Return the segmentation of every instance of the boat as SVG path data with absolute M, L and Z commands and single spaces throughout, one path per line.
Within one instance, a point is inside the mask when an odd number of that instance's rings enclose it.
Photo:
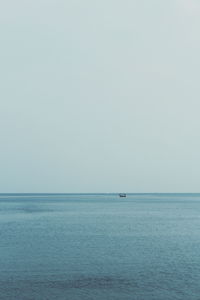
M 121 193 L 120 192 L 119 197 L 126 197 L 126 194 L 125 193 Z

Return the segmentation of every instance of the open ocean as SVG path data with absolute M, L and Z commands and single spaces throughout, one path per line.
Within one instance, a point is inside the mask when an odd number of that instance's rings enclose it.
M 126 198 L 121 198 L 116 194 L 0 194 L 0 300 L 7 300 L 137 300 L 200 300 L 200 194 L 128 194 Z

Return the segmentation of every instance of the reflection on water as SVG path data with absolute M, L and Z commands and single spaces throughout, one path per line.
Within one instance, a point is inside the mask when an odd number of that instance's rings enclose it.
M 199 285 L 200 277 L 199 237 L 200 219 L 200 194 L 132 194 L 123 199 L 113 194 L 81 195 L 65 195 L 37 194 L 17 195 L 0 194 L 0 300 L 25 299 L 43 300 L 60 299 L 78 300 L 95 299 L 129 300 L 140 299 L 146 300 L 161 299 L 168 299 L 195 300 L 199 299 L 200 289 Z

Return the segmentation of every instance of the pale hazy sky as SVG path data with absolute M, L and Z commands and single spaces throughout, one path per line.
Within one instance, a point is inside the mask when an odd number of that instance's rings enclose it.
M 7 0 L 0 3 L 0 35 L 1 39 L 0 56 L 0 77 L 1 81 L 0 98 L 0 192 L 200 192 L 200 27 L 200 0 L 100 0 Z

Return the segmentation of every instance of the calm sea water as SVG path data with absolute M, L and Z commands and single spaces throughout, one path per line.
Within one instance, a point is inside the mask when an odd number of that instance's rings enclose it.
M 96 300 L 159 300 L 176 299 L 187 300 L 200 299 L 200 194 L 132 194 L 123 199 L 114 194 L 78 195 L 61 194 L 57 195 L 47 194 L 0 194 L 0 300 L 7 300 Z

